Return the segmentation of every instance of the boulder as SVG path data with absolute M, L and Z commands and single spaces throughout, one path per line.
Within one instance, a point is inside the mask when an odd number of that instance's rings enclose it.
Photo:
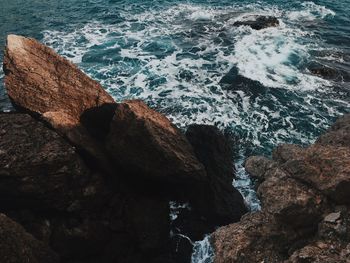
M 338 204 L 350 204 L 350 147 L 342 147 L 324 146 L 315 144 L 315 145 L 309 147 L 301 154 L 283 164 L 283 168 L 290 176 L 311 186 L 330 198 Z
M 106 139 L 106 147 L 116 163 L 125 171 L 130 175 L 143 178 L 148 178 L 148 180 L 159 181 L 169 183 L 187 184 L 191 182 L 203 180 L 207 177 L 203 166 L 196 157 L 191 146 L 184 135 L 163 115 L 149 108 L 146 104 L 139 100 L 130 100 L 117 105 L 113 119 L 110 127 L 110 131 Z
M 204 216 L 216 226 L 228 224 L 239 220 L 241 216 L 247 212 L 242 195 L 232 186 L 235 170 L 233 161 L 234 153 L 232 146 L 233 142 L 220 131 L 217 127 L 208 125 L 190 125 L 186 133 L 186 136 L 193 147 L 196 155 L 200 162 L 204 164 L 207 175 L 206 181 L 202 182 L 191 189 L 192 195 L 192 204 L 194 208 L 199 210 L 201 215 Z
M 112 97 L 104 90 L 100 84 L 90 78 L 69 61 L 55 53 L 51 48 L 45 46 L 33 39 L 14 35 L 7 36 L 7 44 L 4 58 L 5 86 L 8 94 L 11 100 L 16 107 L 21 110 L 25 110 L 36 116 L 40 116 L 59 132 L 67 137 L 71 142 L 80 147 L 96 158 L 106 166 L 104 154 L 95 140 L 86 129 L 80 120 L 83 114 L 87 111 L 96 108 L 115 103 Z
M 41 242 L 37 240 L 31 235 L 26 232 L 22 226 L 13 221 L 3 214 L 0 214 L 0 254 L 1 262 L 6 263 L 56 263 L 60 262 L 59 258 L 55 252 L 51 250 L 48 246 Z
M 255 15 L 250 15 L 242 18 L 242 20 L 234 22 L 234 26 L 248 26 L 252 28 L 252 29 L 259 30 L 264 29 L 270 27 L 275 27 L 279 26 L 279 20 L 275 17 L 271 16 Z
M 214 263 L 231 263 L 229 262 L 242 263 L 271 262 L 281 262 L 288 257 L 288 246 L 299 236 L 287 227 L 276 223 L 274 219 L 270 214 L 261 212 L 248 214 L 243 217 L 240 222 L 220 228 L 212 234 L 212 243 L 215 253 Z
M 37 210 L 54 209 L 62 211 L 73 211 L 79 208 L 79 202 L 83 200 L 83 196 L 87 197 L 91 194 L 96 194 L 86 192 L 86 187 L 88 187 L 91 174 L 73 147 L 69 144 L 59 135 L 31 117 L 26 114 L 11 114 L 1 113 L 0 118 L 0 204 L 1 209 L 19 207 L 31 208 Z
M 245 161 L 244 166 L 246 170 L 252 178 L 256 180 L 256 186 L 258 186 L 267 178 L 265 177 L 269 175 L 268 171 L 271 169 L 275 168 L 277 165 L 275 162 L 265 157 L 261 156 L 251 156 Z

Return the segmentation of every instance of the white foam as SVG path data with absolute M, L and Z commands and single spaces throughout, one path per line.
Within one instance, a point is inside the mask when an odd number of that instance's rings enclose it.
M 330 9 L 329 9 L 324 6 L 318 5 L 313 2 L 309 1 L 310 2 L 305 2 L 301 4 L 304 9 L 302 10 L 295 11 L 291 11 L 287 13 L 287 18 L 290 20 L 299 21 L 303 20 L 304 21 L 312 21 L 318 19 L 323 19 L 329 16 L 333 17 L 337 14 L 336 13 Z
M 194 245 L 193 252 L 191 258 L 191 263 L 209 263 L 213 262 L 214 258 L 214 254 L 213 249 L 210 242 L 210 236 L 206 236 L 202 241 L 195 242 Z

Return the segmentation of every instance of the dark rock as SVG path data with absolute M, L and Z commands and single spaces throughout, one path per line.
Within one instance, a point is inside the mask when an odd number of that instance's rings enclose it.
M 187 130 L 186 135 L 193 147 L 197 158 L 204 164 L 207 174 L 207 180 L 195 186 L 191 190 L 193 194 L 191 200 L 194 208 L 199 210 L 200 214 L 204 216 L 216 226 L 238 221 L 243 214 L 247 212 L 243 198 L 239 192 L 232 185 L 235 171 L 233 160 L 234 153 L 230 141 L 215 126 L 203 125 L 191 125 Z
M 259 30 L 264 29 L 270 27 L 275 27 L 279 26 L 279 20 L 275 17 L 271 16 L 251 15 L 252 16 L 247 16 L 243 18 L 245 20 L 241 21 L 236 21 L 234 24 L 234 26 L 248 26 L 252 28 L 252 29 Z
M 56 263 L 60 262 L 59 257 L 47 246 L 43 243 L 37 240 L 32 236 L 25 231 L 22 226 L 21 226 L 10 219 L 3 214 L 0 214 L 0 254 L 1 262 L 6 263 Z
M 9 209 L 16 207 L 25 207 L 38 210 L 55 209 L 62 211 L 75 210 L 78 203 L 83 199 L 85 188 L 88 184 L 91 174 L 77 154 L 74 148 L 55 132 L 49 129 L 26 114 L 6 114 L 2 113 L 0 117 L 0 204 L 2 209 L 6 208 Z
M 203 165 L 198 161 L 193 152 L 192 146 L 188 142 L 184 135 L 163 115 L 151 109 L 141 101 L 137 100 L 125 101 L 117 106 L 111 126 L 110 132 L 106 140 L 106 146 L 117 164 L 130 174 L 136 176 L 158 181 L 186 184 L 196 181 L 205 179 L 206 175 Z

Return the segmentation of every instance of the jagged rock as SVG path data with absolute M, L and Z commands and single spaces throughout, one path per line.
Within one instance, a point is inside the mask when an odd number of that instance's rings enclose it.
M 203 166 L 194 155 L 192 147 L 182 133 L 163 115 L 151 109 L 144 102 L 137 100 L 130 100 L 117 105 L 111 125 L 110 132 L 106 140 L 106 146 L 116 163 L 129 173 L 135 176 L 147 178 L 158 181 L 185 184 L 206 178 L 206 174 Z
M 339 147 L 325 146 L 314 144 L 316 145 L 311 146 L 305 150 L 295 158 L 288 161 L 283 165 L 283 169 L 289 173 L 289 175 L 310 185 L 339 204 L 350 204 L 350 147 Z
M 215 263 L 229 263 L 233 262 L 238 263 L 275 262 L 282 262 L 288 256 L 288 246 L 299 236 L 287 227 L 276 223 L 273 217 L 267 213 L 257 212 L 258 213 L 249 214 L 243 217 L 240 222 L 220 228 L 212 234 L 212 242 L 215 253 Z
M 215 263 L 222 262 L 283 262 L 287 263 L 322 262 L 348 262 L 350 258 L 350 228 L 349 197 L 350 159 L 350 148 L 347 140 L 350 118 L 346 116 L 339 120 L 328 132 L 320 137 L 316 143 L 308 147 L 301 147 L 294 145 L 280 145 L 273 151 L 273 161 L 262 157 L 252 157 L 247 160 L 245 165 L 248 172 L 259 179 L 258 193 L 262 200 L 262 212 L 246 216 L 239 222 L 218 230 L 213 235 L 213 243 L 215 251 Z M 281 231 L 271 232 L 272 227 L 287 230 L 284 236 Z
M 339 146 L 350 147 L 350 114 L 347 114 L 337 120 L 335 124 L 324 134 L 319 137 L 317 141 L 318 144 L 326 145 Z
M 252 16 L 247 16 L 243 18 L 244 19 L 240 21 L 236 21 L 234 24 L 234 26 L 249 26 L 253 29 L 258 30 L 264 29 L 270 27 L 275 27 L 279 26 L 279 21 L 276 17 L 270 16 L 254 15 L 250 15 Z
M 72 142 L 76 145 L 82 148 L 102 162 L 105 167 L 107 166 L 103 152 L 96 141 L 90 135 L 86 129 L 81 123 L 80 118 L 85 112 L 94 108 L 98 108 L 106 104 L 113 104 L 115 103 L 111 96 L 95 81 L 91 79 L 70 62 L 57 54 L 50 48 L 45 46 L 33 39 L 14 35 L 7 36 L 7 44 L 4 59 L 5 85 L 8 94 L 11 100 L 17 108 L 41 116 L 55 128 L 59 132 L 63 134 Z
M 1 262 L 6 263 L 56 263 L 60 262 L 58 257 L 56 253 L 43 243 L 37 240 L 23 229 L 23 227 L 13 221 L 3 214 L 0 214 L 0 254 Z
M 56 209 L 62 211 L 75 210 L 74 203 L 77 205 L 83 199 L 85 188 L 88 185 L 91 174 L 77 154 L 74 148 L 55 132 L 49 129 L 28 115 L 24 114 L 11 114 L 1 113 L 0 118 L 0 200 L 1 209 L 19 207 L 25 207 L 39 210 L 52 209 Z
M 204 164 L 207 174 L 207 180 L 199 184 L 192 189 L 192 201 L 194 208 L 199 210 L 201 215 L 204 216 L 216 226 L 238 221 L 242 215 L 247 212 L 243 198 L 237 189 L 232 186 L 235 171 L 233 161 L 234 154 L 232 144 L 227 137 L 224 136 L 217 127 L 206 125 L 190 125 L 187 131 L 186 135 L 193 148 L 198 159 Z
M 259 186 L 258 192 L 266 211 L 274 215 L 277 220 L 283 224 L 287 224 L 296 227 L 305 227 L 316 226 L 319 219 L 322 213 L 322 198 L 314 191 L 306 186 L 291 178 L 286 176 L 270 177 Z
M 265 157 L 261 156 L 250 156 L 245 162 L 244 166 L 246 170 L 251 176 L 253 178 L 257 181 L 257 186 L 258 186 L 266 179 L 265 175 L 269 175 L 270 174 L 266 172 L 271 169 L 272 169 L 278 165 L 273 161 Z

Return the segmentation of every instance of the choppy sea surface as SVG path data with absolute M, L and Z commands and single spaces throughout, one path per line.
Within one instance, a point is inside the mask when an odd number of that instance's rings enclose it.
M 248 155 L 259 154 L 270 155 L 273 148 L 280 143 L 309 144 L 339 116 L 350 111 L 350 0 L 288 1 L 191 0 L 186 1 L 144 0 L 46 0 L 0 0 L 0 47 L 2 52 L 7 34 L 14 33 L 36 38 L 53 48 L 59 53 L 75 63 L 85 72 L 100 82 L 117 101 L 134 98 L 143 99 L 153 108 L 165 114 L 180 127 L 185 129 L 189 124 L 196 123 L 214 124 L 239 139 L 236 162 L 237 178 L 233 183 L 239 188 L 252 210 L 259 210 L 259 202 L 252 188 L 250 180 L 243 167 L 244 160 Z M 235 27 L 235 22 L 254 14 L 276 16 L 279 20 L 280 26 L 257 31 L 245 26 Z M 312 74 L 311 69 L 323 66 L 335 70 L 338 75 L 334 80 Z M 2 83 L 3 74 L 0 70 L 0 110 L 12 110 Z M 221 83 L 223 78 L 229 81 L 232 85 Z

